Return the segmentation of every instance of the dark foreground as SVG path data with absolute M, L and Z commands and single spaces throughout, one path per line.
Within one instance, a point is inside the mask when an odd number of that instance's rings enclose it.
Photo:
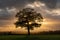
M 60 35 L 29 35 L 31 36 L 23 35 L 0 35 L 0 40 L 60 40 Z

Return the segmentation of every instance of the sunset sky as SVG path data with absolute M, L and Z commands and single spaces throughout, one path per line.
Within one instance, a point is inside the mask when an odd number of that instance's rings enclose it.
M 16 22 L 16 18 L 15 17 L 16 13 L 20 11 L 21 9 L 29 7 L 33 8 L 38 12 L 40 12 L 44 19 L 43 20 L 42 26 L 38 28 L 33 28 L 35 29 L 30 32 L 34 32 L 32 31 L 36 32 L 47 31 L 51 31 L 60 30 L 60 0 L 0 0 L 0 32 L 9 31 L 18 32 L 23 33 L 24 31 L 24 33 L 28 31 L 24 28 L 19 28 L 21 27 L 17 28 L 15 27 L 14 23 Z

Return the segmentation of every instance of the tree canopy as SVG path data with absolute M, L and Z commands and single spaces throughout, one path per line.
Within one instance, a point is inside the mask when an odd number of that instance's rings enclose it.
M 34 27 L 40 27 L 41 25 L 42 20 L 43 22 L 43 18 L 40 13 L 36 12 L 33 8 L 25 8 L 23 9 L 16 14 L 16 16 L 18 19 L 15 24 L 17 28 L 18 27 L 26 27 L 28 29 L 29 26 L 29 30 L 33 30 Z

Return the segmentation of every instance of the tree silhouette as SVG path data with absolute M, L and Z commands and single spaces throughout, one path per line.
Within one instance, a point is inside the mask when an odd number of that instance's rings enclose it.
M 16 14 L 17 19 L 18 17 L 18 22 L 17 20 L 15 24 L 17 28 L 18 27 L 26 27 L 26 28 L 28 31 L 28 35 L 30 35 L 30 30 L 33 30 L 35 26 L 36 27 L 40 27 L 41 25 L 42 20 L 43 22 L 43 18 L 40 13 L 38 13 L 32 8 L 25 8 L 23 9 Z

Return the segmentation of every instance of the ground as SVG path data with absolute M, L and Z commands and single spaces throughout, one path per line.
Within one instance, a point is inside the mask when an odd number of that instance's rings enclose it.
M 0 40 L 60 40 L 60 35 L 29 35 L 31 36 L 23 35 L 0 35 Z

